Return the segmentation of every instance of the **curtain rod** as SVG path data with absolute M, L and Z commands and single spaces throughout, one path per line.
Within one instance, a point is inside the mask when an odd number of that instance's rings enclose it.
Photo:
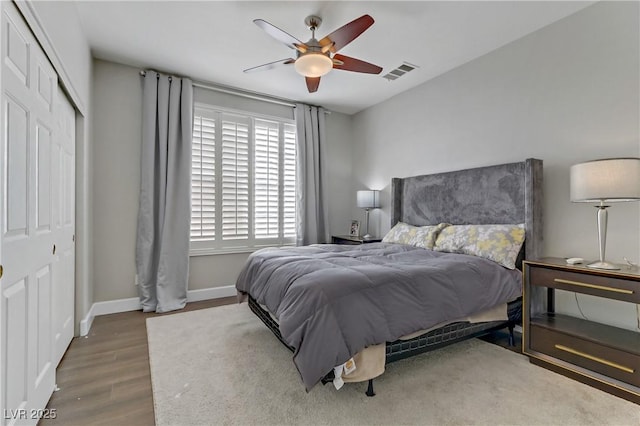
M 256 92 L 252 92 L 227 86 L 217 85 L 197 81 L 193 81 L 193 86 L 201 88 L 211 90 L 243 97 L 247 98 L 271 103 L 285 106 L 295 108 L 296 104 L 286 99 L 263 95 Z M 139 75 L 145 76 L 147 71 L 141 70 Z M 331 111 L 325 109 L 325 114 L 331 114 Z
M 197 87 L 229 94 L 240 96 L 247 98 L 295 108 L 296 105 L 290 101 L 283 99 L 267 96 L 256 93 L 230 87 L 209 84 L 197 81 L 193 81 L 193 85 Z M 144 76 L 146 75 L 146 70 L 141 70 L 139 75 Z

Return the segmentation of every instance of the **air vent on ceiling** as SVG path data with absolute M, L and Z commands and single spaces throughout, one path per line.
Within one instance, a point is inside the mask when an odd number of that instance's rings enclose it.
M 403 61 L 403 64 L 385 75 L 382 76 L 389 81 L 392 81 L 397 79 L 407 73 L 419 67 L 417 66 Z

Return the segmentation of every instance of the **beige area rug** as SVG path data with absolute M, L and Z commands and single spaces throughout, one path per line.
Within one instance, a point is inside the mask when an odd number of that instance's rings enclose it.
M 636 405 L 531 364 L 526 357 L 476 339 L 388 365 L 385 374 L 374 381 L 377 396 L 370 398 L 365 395 L 366 383 L 347 384 L 338 392 L 330 385 L 317 385 L 307 394 L 291 359 L 292 355 L 250 311 L 247 304 L 219 307 L 148 319 L 147 323 L 156 425 L 255 424 L 336 424 L 516 425 L 640 425 L 640 406 Z

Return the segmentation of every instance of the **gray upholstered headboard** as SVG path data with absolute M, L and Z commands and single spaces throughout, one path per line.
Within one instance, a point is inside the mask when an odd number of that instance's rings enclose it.
M 525 259 L 535 259 L 541 255 L 542 243 L 542 160 L 528 158 L 526 161 L 436 174 L 392 179 L 391 198 L 391 224 L 392 228 L 398 221 L 420 226 L 437 224 L 443 222 L 454 224 L 525 224 L 526 237 L 525 242 Z

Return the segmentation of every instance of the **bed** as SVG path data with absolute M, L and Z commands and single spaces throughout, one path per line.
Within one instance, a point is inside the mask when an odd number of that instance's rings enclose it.
M 304 247 L 260 250 L 251 255 L 241 273 L 236 284 L 239 294 L 247 298 L 251 309 L 294 354 L 294 361 L 308 392 L 316 383 L 342 379 L 333 373 L 346 368 L 355 357 L 375 348 L 384 354 L 385 364 L 502 328 L 512 329 L 521 319 L 521 287 L 515 287 L 514 280 L 521 286 L 521 271 L 506 268 L 479 256 L 430 250 L 419 247 L 384 242 L 355 246 L 315 245 Z M 538 258 L 542 239 L 542 160 L 530 159 L 526 161 L 452 172 L 393 179 L 391 186 L 391 227 L 409 225 L 426 229 L 454 224 L 458 226 L 512 225 L 521 227 L 526 238 L 515 264 L 520 265 L 522 258 Z M 505 316 L 497 320 L 470 322 L 464 318 L 504 305 Z M 367 395 L 373 396 L 373 382 L 370 376 Z

